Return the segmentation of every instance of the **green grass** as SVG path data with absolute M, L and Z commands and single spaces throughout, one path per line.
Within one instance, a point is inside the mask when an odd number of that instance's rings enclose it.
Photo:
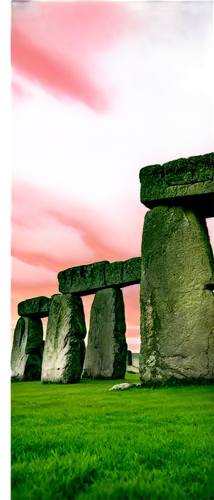
M 85 381 L 74 385 L 44 385 L 39 382 L 20 382 L 12 384 L 11 478 L 12 486 L 12 500 L 145 500 L 210 500 L 214 498 L 213 469 L 214 460 L 213 386 L 203 386 L 171 387 L 155 389 L 147 388 L 134 389 L 126 391 L 111 392 L 107 390 L 119 381 Z M 138 375 L 126 374 L 127 381 L 138 381 Z

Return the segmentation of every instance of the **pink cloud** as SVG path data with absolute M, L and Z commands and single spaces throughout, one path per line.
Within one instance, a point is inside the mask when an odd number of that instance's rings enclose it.
M 76 0 L 68 1 L 48 1 L 32 3 L 32 7 L 23 11 L 18 6 L 13 5 L 11 13 L 11 25 L 9 37 L 9 61 L 12 68 L 11 81 L 11 97 L 13 107 L 22 104 L 30 98 L 35 88 L 39 89 L 67 105 L 81 104 L 87 107 L 95 113 L 106 114 L 115 110 L 116 100 L 121 91 L 119 87 L 108 75 L 102 64 L 104 57 L 116 52 L 127 42 L 133 42 L 138 40 L 152 29 L 156 30 L 161 22 L 163 29 L 165 23 L 169 23 L 172 28 L 181 22 L 182 9 L 178 5 L 168 6 L 142 6 L 138 10 L 134 5 L 123 2 L 103 2 L 87 1 L 81 2 Z
M 14 6 L 11 16 L 10 55 L 12 70 L 12 102 L 16 104 L 24 99 L 24 93 L 27 88 L 26 100 L 28 99 L 33 89 L 37 87 L 66 104 L 80 103 L 85 105 L 96 113 L 107 113 L 114 109 L 114 100 L 120 91 L 116 84 L 109 79 L 101 64 L 102 57 L 118 49 L 126 40 L 135 40 L 141 35 L 143 28 L 142 19 L 138 16 L 136 11 L 128 5 L 110 2 L 84 2 L 84 7 L 81 2 L 74 1 L 70 2 L 66 1 L 56 2 L 35 2 L 33 9 L 23 12 Z

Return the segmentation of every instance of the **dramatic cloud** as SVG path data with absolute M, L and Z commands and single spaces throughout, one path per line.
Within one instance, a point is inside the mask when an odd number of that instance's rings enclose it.
M 102 260 L 124 260 L 140 254 L 143 220 L 146 209 L 140 202 L 139 170 L 144 166 L 168 161 L 173 159 L 208 153 L 213 149 L 212 116 L 213 81 L 212 6 L 209 2 L 47 2 L 28 1 L 13 3 L 11 43 L 14 103 L 13 112 L 13 150 L 12 251 L 12 324 L 17 319 L 17 302 L 38 295 L 50 296 L 58 291 L 57 274 L 61 269 Z M 127 336 L 131 349 L 139 351 L 139 286 L 124 289 L 127 325 Z M 88 323 L 93 296 L 83 298 Z M 214 221 L 210 219 L 208 225 L 212 244 L 214 247 Z

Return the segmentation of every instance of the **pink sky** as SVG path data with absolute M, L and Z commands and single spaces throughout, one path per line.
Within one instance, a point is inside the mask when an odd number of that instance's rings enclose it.
M 213 117 L 212 100 L 213 78 L 212 3 L 184 2 L 96 2 L 13 2 L 11 45 L 13 104 L 13 131 L 12 246 L 12 331 L 17 320 L 17 304 L 22 300 L 39 295 L 51 295 L 58 292 L 57 273 L 65 268 L 101 260 L 123 260 L 140 255 L 143 221 L 146 209 L 140 202 L 139 170 L 144 166 L 213 151 Z M 131 351 L 139 352 L 139 286 L 124 289 L 128 344 Z M 84 298 L 86 320 L 88 324 L 92 296 Z M 214 245 L 214 220 L 209 220 L 211 240 Z

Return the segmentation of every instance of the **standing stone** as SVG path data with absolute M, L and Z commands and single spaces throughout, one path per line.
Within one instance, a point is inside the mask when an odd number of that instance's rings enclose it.
M 125 332 L 126 330 L 123 295 L 121 290 L 116 288 L 109 288 L 109 289 L 98 291 L 95 296 L 91 310 L 90 324 L 84 369 L 83 378 L 104 379 L 111 379 L 124 378 L 126 370 L 126 366 L 127 346 L 125 338 Z
M 14 332 L 13 346 L 11 356 L 11 362 L 12 380 L 22 381 L 23 380 L 40 380 L 41 376 L 41 370 L 43 346 L 43 328 L 41 320 L 38 318 L 23 317 L 18 319 Z
M 141 359 L 140 364 L 141 380 L 144 384 L 179 379 L 187 382 L 213 380 L 214 356 L 214 296 L 209 286 L 212 280 L 213 270 L 213 257 L 205 220 L 199 219 L 193 211 L 179 207 L 158 206 L 146 214 L 143 233 L 142 250 L 141 297 Z
M 130 366 L 132 365 L 132 353 L 129 349 L 127 352 L 127 365 Z
M 85 347 L 84 338 L 86 334 L 86 330 L 83 306 L 81 297 L 68 294 L 63 295 L 57 294 L 52 297 L 50 309 L 43 357 L 42 370 L 42 382 L 67 383 L 72 383 L 79 382 L 82 373 L 85 354 Z

